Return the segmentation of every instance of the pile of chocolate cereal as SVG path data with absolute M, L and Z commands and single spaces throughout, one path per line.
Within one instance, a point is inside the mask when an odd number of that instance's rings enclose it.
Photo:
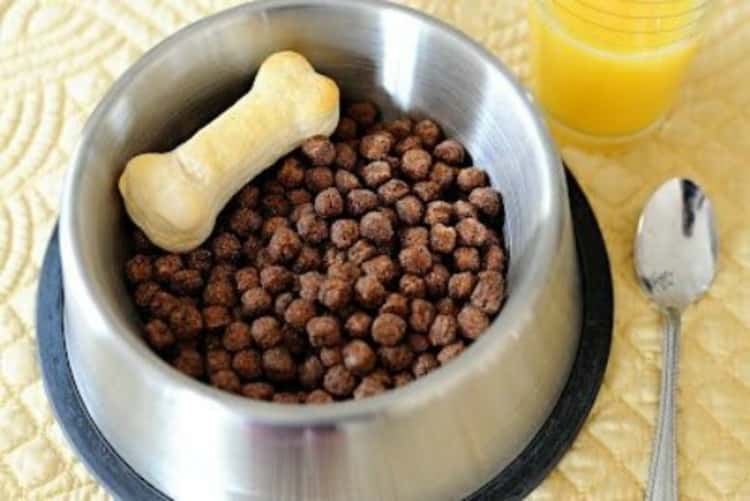
M 218 220 L 214 233 L 200 248 L 182 255 L 167 253 L 153 246 L 139 229 L 132 232 L 134 250 L 125 267 L 135 303 L 143 316 L 145 340 L 160 356 L 183 373 L 245 397 L 285 403 L 325 403 L 352 398 L 362 399 L 408 383 L 449 362 L 482 334 L 503 305 L 506 256 L 502 236 L 503 207 L 501 195 L 491 188 L 484 170 L 470 166 L 462 144 L 444 137 L 435 121 L 404 118 L 376 124 L 378 111 L 372 103 L 360 102 L 349 105 L 332 138 L 313 137 L 243 188 L 232 200 Z

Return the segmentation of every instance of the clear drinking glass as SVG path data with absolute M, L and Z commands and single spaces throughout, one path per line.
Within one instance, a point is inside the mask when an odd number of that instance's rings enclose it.
M 657 125 L 671 105 L 683 76 L 697 48 L 712 0 L 530 0 L 529 17 L 531 36 L 531 57 L 532 85 L 535 95 L 552 123 L 584 136 L 615 140 L 637 136 Z

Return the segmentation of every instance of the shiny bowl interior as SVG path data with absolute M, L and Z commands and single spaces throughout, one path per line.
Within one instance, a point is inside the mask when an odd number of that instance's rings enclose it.
M 550 142 L 525 92 L 501 64 L 485 52 L 483 60 L 475 56 L 485 50 L 444 25 L 442 38 L 427 37 L 402 21 L 403 10 L 395 8 L 381 11 L 382 25 L 378 38 L 363 40 L 364 26 L 349 25 L 336 44 L 348 48 L 321 47 L 317 41 L 327 36 L 328 22 L 316 23 L 313 16 L 304 33 L 283 26 L 285 19 L 269 19 L 264 29 L 245 40 L 247 51 L 236 40 L 212 41 L 212 45 L 238 48 L 220 55 L 198 49 L 203 40 L 198 36 L 204 20 L 162 43 L 129 71 L 113 89 L 106 104 L 123 106 L 123 110 L 111 110 L 111 121 L 100 123 L 95 114 L 90 121 L 97 124 L 97 132 L 87 131 L 88 144 L 84 143 L 77 153 L 107 159 L 97 163 L 97 170 L 78 170 L 67 182 L 77 184 L 76 191 L 95 198 L 74 208 L 75 253 L 88 271 L 86 284 L 106 315 L 125 327 L 121 332 L 126 345 L 143 353 L 149 362 L 162 363 L 142 341 L 139 321 L 126 290 L 122 270 L 125 257 L 124 213 L 121 200 L 112 182 L 132 156 L 147 151 L 165 151 L 174 147 L 249 90 L 255 70 L 266 55 L 283 48 L 293 48 L 306 56 L 319 71 L 336 79 L 344 99 L 371 99 L 381 107 L 387 120 L 405 112 L 416 118 L 429 117 L 437 121 L 448 135 L 464 143 L 476 165 L 486 169 L 494 186 L 503 193 L 506 215 L 504 231 L 511 258 L 508 274 L 508 302 L 495 323 L 522 307 L 527 292 L 539 287 L 549 268 L 548 260 L 554 249 L 557 214 L 562 187 L 560 169 L 547 167 L 558 162 Z M 465 60 L 437 66 L 431 58 L 419 56 L 425 53 L 446 53 L 457 44 L 465 50 Z M 210 18 L 214 35 L 221 36 L 221 23 L 237 23 L 243 9 Z M 192 63 L 175 67 L 159 57 L 172 51 L 191 53 Z M 156 79 L 138 67 L 148 65 L 170 77 Z M 505 96 L 505 114 L 493 114 L 498 106 L 489 102 Z M 358 53 L 358 47 L 371 43 L 380 50 L 373 54 Z M 169 368 L 167 372 L 179 381 L 192 386 L 192 381 Z M 312 11 L 325 9 L 328 2 L 303 7 Z M 163 100 L 162 96 L 176 91 L 182 99 Z M 320 408 L 340 413 L 341 404 Z M 133 116 L 149 128 L 133 127 Z M 501 328 L 492 328 L 492 335 L 502 336 Z M 540 178 L 527 180 L 529 169 Z M 292 414 L 296 407 L 277 406 Z M 272 2 L 280 6 L 299 2 Z M 124 89 L 136 100 L 122 96 Z M 95 211 L 88 210 L 91 206 L 107 208 Z M 469 353 L 483 349 L 479 343 Z M 385 401 L 392 391 L 377 399 Z M 216 397 L 225 393 L 210 391 Z M 248 400 L 231 397 L 239 403 Z M 96 242 L 87 235 L 98 235 Z

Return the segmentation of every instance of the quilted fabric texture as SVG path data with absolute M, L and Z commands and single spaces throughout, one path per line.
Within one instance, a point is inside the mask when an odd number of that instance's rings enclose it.
M 658 134 L 624 152 L 603 154 L 566 146 L 561 149 L 590 199 L 603 228 L 613 267 L 616 301 L 615 330 L 610 365 L 593 412 L 573 448 L 544 483 L 532 494 L 531 499 L 639 499 L 644 490 L 658 396 L 661 330 L 658 314 L 639 293 L 632 271 L 632 240 L 638 214 L 650 192 L 662 181 L 674 175 L 688 175 L 704 185 L 717 207 L 721 241 L 720 274 L 709 295 L 685 315 L 681 363 L 678 421 L 680 488 L 685 500 L 750 499 L 750 285 L 750 115 L 750 1 L 721 0 L 702 51 L 675 108 Z M 76 459 L 54 421 L 43 390 L 35 358 L 34 297 L 42 255 L 56 216 L 61 177 L 86 117 L 114 79 L 146 49 L 187 23 L 238 2 L 231 0 L 109 0 L 97 2 L 26 0 L 0 0 L 0 301 L 0 499 L 104 499 L 109 497 Z M 484 44 L 524 80 L 528 79 L 524 2 L 509 0 L 406 0 L 409 5 L 448 21 Z

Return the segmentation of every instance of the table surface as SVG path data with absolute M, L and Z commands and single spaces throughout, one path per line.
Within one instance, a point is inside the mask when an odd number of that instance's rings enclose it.
M 750 198 L 750 1 L 721 0 L 691 74 L 663 127 L 652 137 L 623 151 L 602 153 L 561 144 L 561 151 L 582 184 L 602 225 L 613 268 L 616 304 L 612 352 L 602 391 L 578 440 L 546 481 L 531 495 L 531 499 L 640 499 L 644 489 L 658 400 L 661 342 L 660 318 L 639 291 L 632 270 L 632 241 L 638 215 L 650 192 L 664 180 L 677 175 L 691 177 L 705 187 L 716 206 L 720 239 L 720 274 L 708 295 L 685 314 L 679 386 L 678 451 L 680 491 L 686 500 L 750 499 Z M 143 51 L 187 23 L 238 2 L 234 0 L 109 0 L 100 2 L 25 0 L 0 0 L 0 293 L 0 499 L 107 499 L 107 492 L 93 480 L 73 454 L 52 417 L 35 359 L 34 300 L 44 247 L 56 219 L 62 175 L 86 117 L 109 86 Z M 512 0 L 405 0 L 408 4 L 453 24 L 488 47 L 524 81 L 528 78 L 525 2 Z

